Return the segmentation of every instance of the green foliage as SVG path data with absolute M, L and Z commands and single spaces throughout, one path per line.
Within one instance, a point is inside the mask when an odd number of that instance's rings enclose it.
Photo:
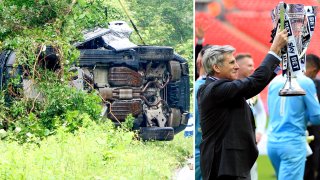
M 96 94 L 87 94 L 69 87 L 68 86 L 62 87 L 58 85 L 46 91 L 42 91 L 46 98 L 44 98 L 47 102 L 43 101 L 29 100 L 24 98 L 19 101 L 13 101 L 11 105 L 6 105 L 5 120 L 9 122 L 0 125 L 0 129 L 9 126 L 9 130 L 15 132 L 13 137 L 7 137 L 22 142 L 29 142 L 30 138 L 27 134 L 34 136 L 39 140 L 42 138 L 55 133 L 57 128 L 64 126 L 69 132 L 73 132 L 79 128 L 88 126 L 90 120 L 98 120 L 101 112 L 100 99 Z M 16 128 L 21 129 L 16 133 Z
M 133 139 L 133 132 L 129 132 L 119 128 L 115 129 L 110 121 L 103 122 L 103 127 L 92 121 L 89 127 L 81 127 L 73 134 L 68 133 L 65 126 L 58 128 L 55 136 L 51 136 L 39 142 L 39 146 L 30 143 L 20 144 L 16 142 L 0 141 L 0 179 L 171 179 L 176 169 L 182 165 L 186 157 L 192 155 L 192 138 L 185 139 L 182 134 L 177 135 L 174 140 L 169 142 L 141 142 Z
M 59 36 L 67 39 L 61 40 L 66 42 L 79 39 L 81 36 L 81 31 L 86 28 L 91 28 L 97 26 L 106 26 L 107 24 L 106 16 L 105 12 L 108 6 L 103 0 L 97 0 L 93 1 L 89 0 L 81 0 L 77 1 L 73 0 L 54 0 L 46 1 L 48 0 L 28 1 L 15 1 L 5 0 L 0 2 L 0 8 L 2 12 L 0 15 L 0 21 L 3 22 L 0 31 L 0 40 L 5 40 L 8 36 L 25 35 L 25 31 L 30 31 L 33 33 L 38 30 L 45 30 L 42 34 L 49 35 L 45 39 L 52 37 L 56 38 Z M 37 36 L 31 36 L 30 39 L 31 39 Z
M 136 119 L 131 115 L 133 114 L 129 114 L 125 119 L 125 122 L 122 123 L 122 127 L 125 129 L 130 130 L 133 128 L 134 120 Z
M 22 89 L 13 89 L 9 87 L 18 87 L 21 82 L 21 77 L 11 78 L 7 90 L 2 93 L 0 105 L 0 129 L 3 128 L 13 132 L 16 128 L 20 131 L 4 137 L 8 139 L 13 139 L 23 142 L 29 141 L 31 136 L 39 140 L 55 132 L 60 126 L 65 126 L 69 132 L 73 132 L 80 127 L 84 126 L 89 119 L 99 120 L 101 111 L 101 98 L 94 92 L 89 94 L 73 89 L 68 85 L 71 75 L 68 71 L 71 64 L 76 62 L 79 56 L 79 51 L 72 46 L 72 43 L 81 40 L 83 30 L 92 28 L 98 26 L 106 27 L 108 22 L 107 18 L 111 20 L 116 17 L 122 16 L 106 16 L 106 12 L 108 8 L 114 12 L 119 12 L 119 9 L 113 8 L 111 3 L 106 4 L 103 0 L 94 0 L 96 1 L 84 0 L 75 1 L 67 0 L 59 1 L 61 0 L 17 1 L 6 0 L 0 2 L 0 21 L 2 22 L 0 28 L 0 50 L 11 49 L 15 51 L 17 60 L 16 67 L 20 65 L 22 68 L 24 76 L 31 81 L 38 95 L 33 99 L 24 98 Z M 59 58 L 61 69 L 55 72 L 40 68 L 38 59 L 41 54 L 40 50 L 47 45 L 51 45 L 54 49 Z M 4 103 L 8 94 L 15 95 L 10 98 L 10 103 Z
M 32 99 L 25 98 L 21 85 L 21 76 L 11 78 L 7 89 L 1 92 L 0 109 L 0 129 L 7 129 L 10 133 L 2 138 L 17 140 L 21 142 L 33 141 L 38 143 L 41 139 L 55 133 L 59 127 L 64 126 L 68 132 L 75 132 L 79 127 L 83 127 L 90 120 L 99 120 L 101 111 L 101 98 L 94 92 L 89 94 L 70 88 L 68 82 L 73 75 L 68 70 L 72 64 L 76 63 L 80 53 L 72 44 L 82 39 L 82 30 L 98 27 L 106 27 L 109 21 L 120 20 L 129 21 L 118 0 L 107 1 L 101 0 L 39 0 L 35 1 L 29 0 L 2 0 L 0 4 L 0 51 L 9 49 L 15 51 L 17 61 L 14 67 L 21 67 L 24 78 L 31 81 L 36 90 L 36 96 Z M 150 45 L 158 45 L 173 46 L 178 53 L 189 60 L 189 65 L 193 64 L 192 59 L 192 22 L 193 2 L 186 0 L 181 1 L 161 0 L 153 1 L 132 0 L 123 2 L 131 15 L 146 43 Z M 48 45 L 52 46 L 59 59 L 61 68 L 54 72 L 40 67 L 39 59 L 43 54 L 42 50 Z M 131 129 L 133 120 L 130 116 L 122 126 L 127 129 Z M 133 33 L 132 40 L 139 45 L 137 34 Z M 9 103 L 4 100 L 10 99 Z
M 147 44 L 156 45 L 160 45 L 173 46 L 177 47 L 179 44 L 186 43 L 187 40 L 192 39 L 193 35 L 192 26 L 193 28 L 193 3 L 188 0 L 169 0 L 158 0 L 150 1 L 136 0 L 130 2 L 130 9 L 132 13 L 132 17 L 134 18 L 136 23 L 140 29 L 141 33 L 145 39 Z

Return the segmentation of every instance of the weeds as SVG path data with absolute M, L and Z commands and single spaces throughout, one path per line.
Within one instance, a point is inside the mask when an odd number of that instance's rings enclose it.
M 73 133 L 66 132 L 68 127 L 61 127 L 57 129 L 56 135 L 47 138 L 39 142 L 39 146 L 33 143 L 18 144 L 17 142 L 0 141 L 0 153 L 2 158 L 0 158 L 0 179 L 171 179 L 174 170 L 183 165 L 186 157 L 191 156 L 192 152 L 192 139 L 185 139 L 181 132 L 172 142 L 142 142 L 133 139 L 134 133 L 121 128 L 114 128 L 114 125 L 109 121 L 98 123 L 91 121 L 89 127 L 81 127 Z

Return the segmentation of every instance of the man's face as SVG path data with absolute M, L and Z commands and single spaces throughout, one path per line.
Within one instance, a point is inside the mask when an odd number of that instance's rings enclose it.
M 214 67 L 216 74 L 215 72 L 215 76 L 219 78 L 226 79 L 234 80 L 238 78 L 238 73 L 239 67 L 233 55 L 234 54 L 226 54 L 224 55 L 225 59 L 222 66 L 220 66 Z
M 249 76 L 253 73 L 254 69 L 254 62 L 252 58 L 246 57 L 244 58 L 243 58 L 237 61 L 238 64 L 240 69 L 239 70 L 239 78 L 244 78 Z

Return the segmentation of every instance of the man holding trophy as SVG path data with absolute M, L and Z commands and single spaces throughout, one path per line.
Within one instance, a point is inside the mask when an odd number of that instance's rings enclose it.
M 197 94 L 198 105 L 200 117 L 200 123 L 202 131 L 202 141 L 200 147 L 200 160 L 201 172 L 204 180 L 214 179 L 225 180 L 250 179 L 250 170 L 256 160 L 258 153 L 255 137 L 253 116 L 249 106 L 245 100 L 259 94 L 276 75 L 281 60 L 278 55 L 280 51 L 287 43 L 287 38 L 288 34 L 286 30 L 281 31 L 279 30 L 276 34 L 275 38 L 268 54 L 252 75 L 243 79 L 238 79 L 238 71 L 239 67 L 233 55 L 235 49 L 231 46 L 212 46 L 205 51 L 202 61 L 203 66 L 207 75 L 205 84 L 200 87 Z
M 315 85 L 312 80 L 304 75 L 305 69 L 305 53 L 308 46 L 315 27 L 315 23 L 316 7 L 310 6 L 305 6 L 301 4 L 288 4 L 280 3 L 272 12 L 272 17 L 275 28 L 285 28 L 288 32 L 288 43 L 286 47 L 282 49 L 281 53 L 283 74 L 275 78 L 269 85 L 268 98 L 269 119 L 268 132 L 268 142 L 267 144 L 268 154 L 276 173 L 278 180 L 303 180 L 306 156 L 306 131 L 307 123 L 316 124 L 320 124 L 320 106 L 318 102 Z

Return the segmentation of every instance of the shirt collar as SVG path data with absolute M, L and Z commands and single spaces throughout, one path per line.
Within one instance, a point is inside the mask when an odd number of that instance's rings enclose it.
M 205 75 L 203 75 L 198 78 L 198 79 L 205 80 L 207 76 Z
M 212 76 L 207 76 L 209 79 L 214 80 L 214 81 L 219 79 L 219 78 Z

